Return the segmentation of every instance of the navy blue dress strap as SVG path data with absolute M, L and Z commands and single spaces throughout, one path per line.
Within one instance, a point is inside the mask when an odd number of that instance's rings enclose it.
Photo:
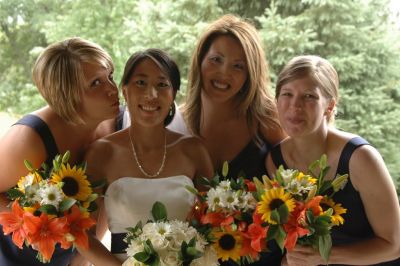
M 34 129 L 38 134 L 41 138 L 45 147 L 47 154 L 47 158 L 45 163 L 50 166 L 52 165 L 52 161 L 55 156 L 59 153 L 55 140 L 48 126 L 42 119 L 35 115 L 26 115 L 14 124 L 24 125 L 28 126 Z
M 337 171 L 337 174 L 343 175 L 344 174 L 348 174 L 349 172 L 349 162 L 352 155 L 355 150 L 359 147 L 363 145 L 367 145 L 369 144 L 366 140 L 361 137 L 358 136 L 353 138 L 348 141 L 343 149 L 339 159 Z
M 281 165 L 285 168 L 283 169 L 288 169 L 288 166 L 287 166 L 285 161 L 284 161 L 282 153 L 280 144 L 278 144 L 273 149 L 272 148 L 270 152 L 271 154 L 271 158 L 274 164 L 277 168 Z

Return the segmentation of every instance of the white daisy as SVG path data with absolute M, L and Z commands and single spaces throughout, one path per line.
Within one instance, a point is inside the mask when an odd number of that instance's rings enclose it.
M 222 196 L 221 194 L 222 192 L 215 189 L 216 188 L 211 188 L 207 193 L 207 203 L 211 211 L 214 211 L 221 207 L 221 201 L 223 200 L 221 196 Z
M 63 199 L 63 193 L 60 187 L 56 185 L 46 184 L 46 185 L 40 188 L 38 192 L 41 198 L 41 204 L 49 204 L 55 206 L 57 209 L 59 204 Z

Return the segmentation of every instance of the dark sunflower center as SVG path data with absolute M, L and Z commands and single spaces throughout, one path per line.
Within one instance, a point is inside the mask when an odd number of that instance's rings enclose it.
M 273 199 L 270 203 L 270 209 L 273 210 L 277 209 L 283 204 L 285 204 L 283 203 L 285 202 L 280 199 Z
M 73 196 L 77 194 L 79 190 L 79 185 L 77 181 L 72 177 L 67 176 L 65 177 L 64 177 L 62 181 L 64 182 L 64 184 L 62 188 L 63 191 L 66 196 Z
M 232 250 L 235 246 L 236 242 L 235 238 L 232 235 L 228 234 L 224 234 L 219 240 L 219 246 L 224 250 Z
M 320 207 L 321 207 L 323 211 L 326 211 L 330 208 L 332 208 L 328 205 L 323 203 L 320 203 Z

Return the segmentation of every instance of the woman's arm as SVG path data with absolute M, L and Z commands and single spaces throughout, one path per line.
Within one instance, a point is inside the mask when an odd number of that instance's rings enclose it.
M 111 253 L 100 241 L 104 235 L 107 229 L 107 218 L 104 209 L 104 201 L 102 196 L 105 190 L 105 186 L 94 191 L 99 195 L 96 203 L 98 207 L 97 211 L 91 213 L 91 217 L 96 220 L 96 226 L 90 230 L 89 239 L 89 249 L 85 250 L 78 248 L 79 253 L 88 260 L 95 265 L 122 265 L 116 257 L 114 257 Z M 87 172 L 91 182 L 96 181 L 103 181 L 107 184 L 107 180 L 108 171 L 107 173 L 109 159 L 112 154 L 112 148 L 107 140 L 101 139 L 90 145 L 85 155 L 85 159 L 87 166 Z

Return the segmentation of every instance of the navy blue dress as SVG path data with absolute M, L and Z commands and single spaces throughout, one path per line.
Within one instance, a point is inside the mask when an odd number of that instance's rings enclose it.
M 333 197 L 333 199 L 336 203 L 340 203 L 347 209 L 347 213 L 342 215 L 345 221 L 343 225 L 332 227 L 332 242 L 333 246 L 337 245 L 342 245 L 354 243 L 374 237 L 374 233 L 372 228 L 368 221 L 362 201 L 359 193 L 353 186 L 349 175 L 348 182 L 343 190 L 338 191 Z M 349 161 L 354 151 L 360 146 L 369 144 L 367 141 L 360 137 L 355 137 L 348 141 L 348 142 L 343 149 L 340 156 L 336 173 L 340 175 L 349 174 Z M 276 167 L 282 165 L 286 169 L 288 168 L 282 157 L 280 145 L 278 145 L 271 150 L 272 159 Z M 394 265 L 400 266 L 400 258 L 393 261 L 380 263 L 373 265 L 386 266 Z
M 269 149 L 269 147 L 266 143 L 262 143 L 262 145 L 257 145 L 252 139 L 248 144 L 238 155 L 238 156 L 229 162 L 229 167 L 228 178 L 236 178 L 240 175 L 252 181 L 253 177 L 261 178 L 262 175 L 266 175 L 267 173 L 265 166 L 265 159 Z M 270 241 L 268 244 L 268 248 L 270 252 L 261 253 L 261 257 L 259 261 L 247 265 L 256 266 L 277 266 L 281 265 L 281 261 L 283 256 L 282 252 L 275 242 L 276 241 Z M 229 261 L 227 262 L 222 262 L 221 265 L 224 266 L 232 266 L 237 265 L 235 262 Z
M 68 265 L 74 252 L 70 249 L 67 250 L 63 249 L 57 245 L 52 257 L 52 260 L 48 263 L 44 264 L 38 261 L 36 257 L 38 252 L 30 247 L 23 246 L 23 249 L 19 249 L 12 241 L 11 235 L 4 235 L 1 225 L 0 228 L 0 266 L 40 266 L 44 265 L 51 266 L 64 266 Z M 15 123 L 18 124 L 25 125 L 34 129 L 40 136 L 46 148 L 47 154 L 46 164 L 52 165 L 52 160 L 58 153 L 58 149 L 52 134 L 46 123 L 38 117 L 33 115 L 26 115 L 20 120 Z

